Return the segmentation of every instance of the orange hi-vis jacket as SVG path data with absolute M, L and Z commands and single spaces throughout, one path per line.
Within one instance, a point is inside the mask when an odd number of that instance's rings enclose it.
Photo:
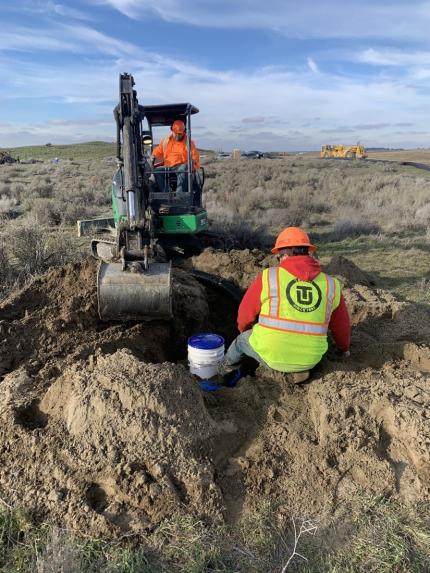
M 187 163 L 187 142 L 185 136 L 181 141 L 177 141 L 170 135 L 161 140 L 158 146 L 153 150 L 152 155 L 157 159 L 163 162 L 164 167 L 172 167 Z M 194 171 L 200 168 L 200 158 L 199 153 L 192 140 L 191 143 L 191 152 Z
M 310 369 L 318 363 L 327 350 L 327 333 L 332 312 L 339 306 L 341 297 L 341 286 L 339 280 L 321 272 L 310 281 L 302 281 L 282 267 L 271 267 L 262 272 L 261 309 L 257 324 L 253 327 L 249 342 L 252 347 L 272 369 L 281 371 L 290 372 Z

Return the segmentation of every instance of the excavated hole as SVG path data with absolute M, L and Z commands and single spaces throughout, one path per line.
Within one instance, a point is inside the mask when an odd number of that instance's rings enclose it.
M 106 491 L 97 483 L 91 483 L 86 492 L 86 501 L 89 507 L 98 513 L 102 513 L 107 508 L 108 504 L 108 499 Z
M 174 318 L 169 324 L 169 330 L 161 338 L 166 357 L 161 360 L 156 360 L 154 354 L 160 351 L 157 347 L 153 353 L 153 362 L 161 362 L 165 360 L 176 362 L 182 362 L 187 359 L 187 341 L 189 337 L 200 332 L 211 332 L 224 336 L 226 349 L 238 334 L 236 322 L 238 303 L 230 294 L 221 289 L 210 286 L 203 286 L 204 294 L 208 309 L 207 316 L 200 316 L 196 320 L 196 315 L 191 314 L 194 310 L 192 301 L 188 301 L 184 304 L 180 303 L 180 309 L 174 306 Z M 132 348 L 133 343 L 127 345 L 138 358 L 145 358 Z
M 237 334 L 236 323 L 238 303 L 232 294 L 217 286 L 220 278 L 205 274 L 205 278 L 197 279 L 189 268 L 173 268 L 172 276 L 173 319 L 169 321 L 131 322 L 112 321 L 106 322 L 100 320 L 97 313 L 96 266 L 91 260 L 81 263 L 50 271 L 37 282 L 17 293 L 16 299 L 1 309 L 1 319 L 5 316 L 14 318 L 9 328 L 9 335 L 3 342 L 1 354 L 9 357 L 14 370 L 23 367 L 33 376 L 38 376 L 40 372 L 44 380 L 54 377 L 67 366 L 79 360 L 88 361 L 90 368 L 97 360 L 97 356 L 109 354 L 125 348 L 140 360 L 147 363 L 179 362 L 184 363 L 187 357 L 187 339 L 197 333 L 210 331 L 224 336 L 227 347 Z M 22 409 L 17 415 L 18 423 L 27 428 L 44 427 L 45 421 L 34 405 Z M 11 371 L 10 365 L 1 363 L 0 376 Z M 24 315 L 26 323 L 22 325 Z
M 200 332 L 214 332 L 224 337 L 226 349 L 237 335 L 236 321 L 238 304 L 231 295 L 221 289 L 209 286 L 203 287 L 208 308 L 207 317 L 192 314 L 193 301 L 180 301 L 174 309 L 174 318 L 171 322 L 161 321 L 155 321 L 138 324 L 134 323 L 100 323 L 104 328 L 102 332 L 106 333 L 109 329 L 116 334 L 112 339 L 98 344 L 97 351 L 101 354 L 110 354 L 122 348 L 128 348 L 138 359 L 146 362 L 161 363 L 166 361 L 175 362 L 182 362 L 187 359 L 187 341 L 189 337 Z M 81 351 L 80 357 L 85 359 L 95 352 L 94 347 L 88 347 Z
M 15 411 L 15 423 L 28 430 L 32 430 L 44 428 L 47 426 L 48 419 L 47 415 L 42 412 L 39 407 L 39 401 L 35 400 L 28 405 Z

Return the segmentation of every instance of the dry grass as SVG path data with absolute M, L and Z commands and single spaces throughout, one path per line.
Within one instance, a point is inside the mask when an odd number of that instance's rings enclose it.
M 213 162 L 206 168 L 212 171 L 206 186 L 206 206 L 216 219 L 220 219 L 238 215 L 253 223 L 264 224 L 269 231 L 276 232 L 280 227 L 290 225 L 303 225 L 309 227 L 332 226 L 340 220 L 353 220 L 355 224 L 370 225 L 383 231 L 404 230 L 425 230 L 430 224 L 430 177 L 428 173 L 405 167 L 383 163 L 323 161 L 304 158 L 288 158 L 240 162 Z
M 73 161 L 68 159 L 60 160 L 57 164 L 47 161 L 43 163 L 0 166 L 0 215 L 4 218 L 14 218 L 18 215 L 26 215 L 33 220 L 35 224 L 53 226 L 63 224 L 74 224 L 78 218 L 95 216 L 102 211 L 109 211 L 110 201 L 110 184 L 115 165 L 114 159 L 109 159 Z
M 368 152 L 368 157 L 371 159 L 381 160 L 398 161 L 410 161 L 414 162 L 430 164 L 430 149 L 414 149 L 412 150 L 392 150 L 382 151 L 384 150 L 376 151 L 377 150 Z
M 393 163 L 354 161 L 321 160 L 304 155 L 245 161 L 218 161 L 208 156 L 205 167 L 206 177 L 204 200 L 214 230 L 224 233 L 226 248 L 267 248 L 281 228 L 289 225 L 304 226 L 320 245 L 320 252 L 327 256 L 339 252 L 348 256 L 366 270 L 377 271 L 380 276 L 379 286 L 390 288 L 403 296 L 427 303 L 428 291 L 419 286 L 429 280 L 430 212 L 430 173 Z M 112 144 L 88 145 L 85 149 L 79 146 L 65 146 L 61 149 L 63 156 L 58 163 L 46 159 L 39 163 L 6 165 L 0 166 L 0 217 L 3 221 L 3 237 L 5 226 L 29 226 L 45 229 L 57 229 L 60 237 L 66 229 L 72 230 L 77 219 L 109 215 L 111 211 L 111 179 L 116 167 Z M 406 265 L 395 265 L 387 268 L 387 261 L 403 256 L 409 240 L 415 248 Z M 71 238 L 73 249 L 80 250 L 82 244 Z M 54 148 L 43 148 L 44 153 L 56 156 Z M 35 156 L 38 148 L 28 148 L 27 153 Z M 384 257 L 380 256 L 383 245 Z
M 311 228 L 332 227 L 342 221 L 353 222 L 357 233 L 361 223 L 365 235 L 369 226 L 382 232 L 411 230 L 425 232 L 430 225 L 430 173 L 413 168 L 392 164 L 311 159 L 302 156 L 241 161 L 208 161 L 205 168 L 207 177 L 204 200 L 212 219 L 218 224 L 239 219 L 253 225 L 261 226 L 269 233 L 276 233 L 280 227 L 291 225 L 303 225 Z M 60 160 L 57 164 L 50 161 L 34 164 L 0 166 L 0 214 L 4 217 L 31 214 L 37 224 L 50 225 L 71 224 L 78 218 L 94 216 L 107 213 L 110 209 L 110 181 L 115 168 L 114 157 L 98 159 Z
M 11 148 L 10 151 L 13 157 L 18 158 L 22 161 L 27 161 L 31 160 L 38 161 L 42 161 L 47 160 L 52 161 L 56 159 L 78 161 L 82 159 L 100 159 L 114 157 L 116 150 L 116 144 L 98 141 L 72 145 L 46 145 Z
M 70 232 L 64 227 L 52 229 L 44 228 L 27 221 L 23 221 L 18 224 L 13 221 L 4 222 L 0 234 L 0 297 L 6 295 L 13 289 L 21 285 L 34 276 L 42 273 L 52 266 L 60 266 L 72 261 L 78 260 L 85 254 L 80 245 L 71 241 Z
M 222 524 L 207 525 L 201 520 L 190 516 L 176 515 L 161 522 L 152 535 L 138 539 L 110 542 L 83 536 L 73 532 L 34 522 L 30 516 L 19 510 L 0 509 L 0 570 L 9 573 L 96 573 L 100 571 L 112 573 L 282 573 L 294 572 L 309 573 L 418 573 L 430 570 L 430 532 L 428 515 L 424 506 L 413 517 L 399 504 L 381 497 L 361 495 L 350 500 L 340 518 L 330 518 L 318 524 L 307 519 L 291 519 L 282 524 L 276 518 L 276 512 L 267 505 L 248 515 L 234 526 Z M 335 535 L 340 526 L 343 532 L 341 536 Z
M 430 173 L 413 168 L 394 164 L 351 161 L 321 160 L 302 156 L 265 160 L 254 160 L 243 162 L 212 162 L 206 167 L 210 174 L 206 184 L 205 202 L 210 215 L 219 228 L 223 226 L 230 230 L 238 218 L 259 231 L 258 236 L 274 238 L 281 228 L 290 225 L 303 225 L 319 246 L 319 253 L 325 259 L 335 254 L 342 254 L 373 274 L 378 287 L 389 289 L 404 298 L 430 305 L 430 291 L 426 287 L 430 279 Z M 265 244 L 249 235 L 248 247 Z

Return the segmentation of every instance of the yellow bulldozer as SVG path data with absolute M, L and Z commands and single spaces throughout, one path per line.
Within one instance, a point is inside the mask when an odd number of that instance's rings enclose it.
M 324 145 L 321 147 L 320 158 L 338 158 L 349 159 L 353 158 L 358 159 L 365 159 L 367 156 L 364 146 L 358 144 L 356 145 Z

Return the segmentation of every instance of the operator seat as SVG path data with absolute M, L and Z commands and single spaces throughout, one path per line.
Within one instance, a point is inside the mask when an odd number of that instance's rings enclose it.
M 202 197 L 202 193 L 204 178 L 204 172 L 202 167 L 197 171 L 193 172 L 192 177 L 192 205 L 194 206 L 201 207 Z M 173 171 L 166 170 L 166 172 L 164 175 L 167 181 L 167 187 L 172 193 L 176 192 L 177 186 L 177 172 Z M 162 191 L 159 187 L 155 179 L 154 186 L 154 191 L 160 192 Z M 157 165 L 158 167 L 162 165 Z

